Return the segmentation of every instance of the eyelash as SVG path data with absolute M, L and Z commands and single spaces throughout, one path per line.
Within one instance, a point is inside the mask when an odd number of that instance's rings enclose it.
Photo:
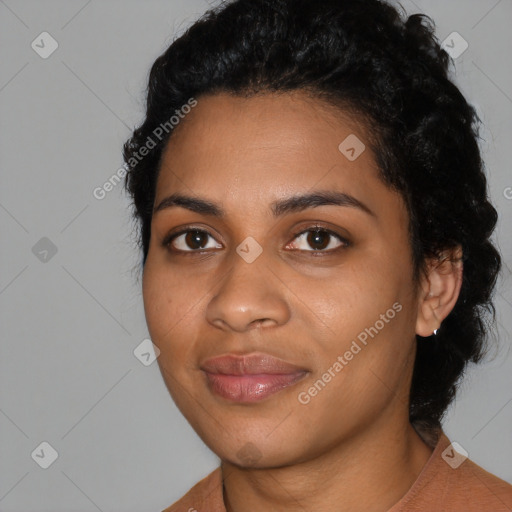
M 341 244 L 340 246 L 333 249 L 327 250 L 319 249 L 321 250 L 304 250 L 296 249 L 300 252 L 312 253 L 311 256 L 316 257 L 321 254 L 331 254 L 336 253 L 341 250 L 345 249 L 351 245 L 349 241 L 337 233 L 320 225 L 316 224 L 305 229 L 301 229 L 293 233 L 292 242 L 301 235 L 311 232 L 316 232 L 325 233 L 337 239 Z M 199 254 L 203 254 L 210 251 L 210 249 L 205 250 L 197 249 L 193 249 L 186 251 L 171 248 L 171 244 L 175 239 L 184 234 L 191 232 L 196 232 L 204 234 L 215 239 L 208 231 L 191 226 L 187 226 L 176 233 L 171 233 L 166 236 L 162 242 L 162 246 L 178 254 L 189 256 L 193 256 Z

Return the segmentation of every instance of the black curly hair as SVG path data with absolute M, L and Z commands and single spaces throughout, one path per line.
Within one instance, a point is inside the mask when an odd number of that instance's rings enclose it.
M 436 431 L 456 391 L 457 385 L 469 361 L 478 362 L 484 355 L 487 324 L 495 315 L 492 294 L 501 264 L 500 256 L 490 240 L 498 215 L 488 199 L 486 178 L 478 144 L 480 118 L 448 76 L 451 59 L 436 39 L 434 22 L 424 14 L 406 15 L 401 4 L 396 7 L 379 0 L 236 0 L 225 2 L 204 14 L 153 63 L 149 78 L 145 119 L 124 145 L 124 157 L 127 170 L 125 188 L 133 200 L 134 216 L 139 228 L 138 244 L 142 249 L 144 266 L 148 254 L 153 203 L 162 152 L 173 129 L 160 139 L 153 132 L 193 98 L 222 91 L 247 97 L 253 94 L 301 90 L 333 106 L 358 115 L 371 129 L 371 145 L 384 182 L 401 194 L 407 206 L 410 219 L 410 235 L 416 279 L 428 258 L 441 256 L 443 250 L 461 247 L 463 252 L 463 283 L 458 301 L 436 335 L 426 341 L 417 336 L 417 350 L 410 397 L 410 421 Z M 150 139 L 157 144 L 144 158 L 140 158 L 139 151 Z

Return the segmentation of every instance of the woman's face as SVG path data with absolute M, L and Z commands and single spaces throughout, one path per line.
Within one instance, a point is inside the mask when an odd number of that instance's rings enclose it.
M 311 459 L 363 432 L 408 423 L 408 397 L 415 350 L 415 328 L 418 306 L 408 229 L 408 217 L 402 198 L 382 183 L 365 134 L 366 128 L 347 116 L 299 92 L 277 96 L 269 94 L 245 99 L 224 94 L 202 97 L 174 133 L 164 153 L 156 193 L 150 245 L 143 276 L 143 297 L 150 336 L 161 352 L 158 359 L 164 379 L 178 407 L 203 440 L 223 459 L 238 465 L 260 467 L 288 464 Z M 189 197 L 207 204 L 182 200 L 161 202 L 173 194 Z

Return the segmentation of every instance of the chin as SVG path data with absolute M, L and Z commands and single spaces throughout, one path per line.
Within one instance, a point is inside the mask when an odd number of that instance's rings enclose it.
M 274 431 L 266 425 L 262 426 L 257 431 L 258 425 L 253 423 L 253 432 L 248 431 L 246 421 L 237 428 L 230 421 L 230 427 L 225 429 L 222 433 L 212 431 L 211 425 L 207 425 L 208 432 L 201 432 L 201 428 L 196 430 L 206 445 L 222 460 L 234 465 L 245 468 L 261 469 L 286 466 L 307 458 L 307 456 L 303 451 L 303 446 L 308 446 L 308 442 L 291 433 L 288 429 L 283 429 L 281 433 Z

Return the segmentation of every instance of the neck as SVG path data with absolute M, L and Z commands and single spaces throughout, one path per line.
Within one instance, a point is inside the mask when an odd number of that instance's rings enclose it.
M 340 512 L 386 512 L 406 494 L 420 473 L 432 453 L 432 449 L 426 445 L 407 420 L 401 428 L 383 429 L 381 425 L 376 425 L 352 437 L 314 459 L 287 466 L 266 468 L 241 468 L 226 461 L 221 464 L 224 480 L 224 499 L 227 512 L 240 512 L 250 510 L 268 510 L 288 512 L 309 510 L 324 511 L 336 510 Z

